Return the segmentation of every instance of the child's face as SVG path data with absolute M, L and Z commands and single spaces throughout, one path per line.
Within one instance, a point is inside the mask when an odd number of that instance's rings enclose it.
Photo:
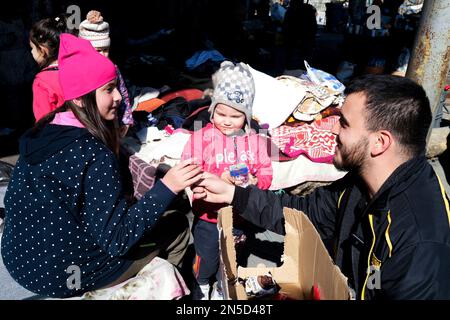
M 41 46 L 37 47 L 34 43 L 30 41 L 29 43 L 32 50 L 31 51 L 33 58 L 37 63 L 38 65 L 42 65 L 43 62 L 45 58 L 45 51 L 43 47 Z
M 99 112 L 103 119 L 108 120 L 114 120 L 117 116 L 118 108 L 122 99 L 120 93 L 117 89 L 117 80 L 113 80 L 96 90 L 96 99 L 97 105 Z
M 97 47 L 95 48 L 97 52 L 98 52 L 104 56 L 108 58 L 109 56 L 109 47 Z
M 214 113 L 212 120 L 213 123 L 223 134 L 228 135 L 233 134 L 240 130 L 244 128 L 246 118 L 244 113 L 237 110 L 224 104 L 217 104 Z

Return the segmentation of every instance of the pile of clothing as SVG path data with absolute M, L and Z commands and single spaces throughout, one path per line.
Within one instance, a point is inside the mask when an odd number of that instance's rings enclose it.
M 317 84 L 308 79 L 302 79 L 289 76 L 282 76 L 277 79 L 288 86 L 296 88 L 301 88 L 305 91 L 305 95 L 284 123 L 280 126 L 270 130 L 272 140 L 284 154 L 291 158 L 295 158 L 304 153 L 311 161 L 331 163 L 336 142 L 331 130 L 334 125 L 339 119 L 340 108 L 343 102 L 343 97 L 341 93 L 326 86 Z
M 345 86 L 332 75 L 320 70 L 313 68 L 305 61 L 306 71 L 298 77 L 284 75 L 274 78 L 254 70 L 254 75 L 256 86 L 256 92 L 254 114 L 262 123 L 267 122 L 268 132 L 272 141 L 284 156 L 283 160 L 293 160 L 304 154 L 311 162 L 322 163 L 331 163 L 336 145 L 335 136 L 331 131 L 339 118 L 340 110 L 344 100 L 343 93 Z M 274 101 L 272 97 L 277 97 Z

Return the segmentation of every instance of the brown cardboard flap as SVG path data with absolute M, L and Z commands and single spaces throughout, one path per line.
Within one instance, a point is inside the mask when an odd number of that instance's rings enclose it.
M 219 211 L 218 218 L 217 226 L 219 231 L 219 248 L 221 253 L 221 259 L 225 269 L 225 273 L 229 281 L 235 281 L 237 274 L 237 261 L 232 232 L 233 219 L 232 214 L 232 206 L 227 206 L 229 207 L 224 208 Z
M 245 291 L 245 290 L 244 286 L 239 283 L 237 283 L 233 286 L 233 290 L 235 290 L 235 295 L 237 298 L 237 300 L 248 300 L 248 297 Z
M 299 238 L 299 251 L 300 249 L 298 269 L 300 276 L 300 282 L 302 286 L 304 295 L 307 299 L 312 297 L 311 295 L 313 286 L 318 286 L 322 300 L 326 300 L 349 299 L 349 290 L 347 284 L 347 279 L 341 272 L 339 268 L 335 265 L 323 243 L 317 231 L 307 216 L 302 212 L 295 210 L 285 208 L 285 216 L 290 215 L 294 215 L 301 221 L 302 231 Z
M 349 289 L 347 285 L 347 279 L 333 262 L 319 236 L 318 232 L 304 213 L 294 209 L 284 208 L 285 226 L 286 233 L 284 245 L 283 264 L 279 267 L 268 268 L 264 267 L 245 268 L 237 266 L 236 255 L 232 233 L 232 207 L 227 207 L 219 210 L 218 225 L 220 237 L 221 261 L 228 281 L 225 285 L 231 299 L 247 299 L 244 288 L 236 281 L 238 277 L 243 278 L 253 275 L 262 275 L 270 272 L 280 286 L 290 292 L 295 292 L 294 296 L 300 299 L 312 299 L 312 289 L 314 285 L 319 288 L 321 299 L 349 299 Z

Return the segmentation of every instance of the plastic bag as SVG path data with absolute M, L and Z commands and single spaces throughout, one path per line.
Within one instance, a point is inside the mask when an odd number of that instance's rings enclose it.
M 306 60 L 304 62 L 307 72 L 307 78 L 311 81 L 318 85 L 321 85 L 329 88 L 340 93 L 342 93 L 345 89 L 345 87 L 337 78 L 330 74 L 321 70 L 310 67 Z

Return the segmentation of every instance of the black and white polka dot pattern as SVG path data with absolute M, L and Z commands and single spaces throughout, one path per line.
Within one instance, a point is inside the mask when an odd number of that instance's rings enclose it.
M 129 250 L 145 233 L 149 231 L 164 211 L 175 195 L 159 181 L 141 200 L 132 207 L 128 207 L 124 198 L 117 161 L 113 153 L 93 137 L 84 136 L 40 163 L 31 165 L 21 156 L 16 166 L 5 196 L 6 217 L 1 251 L 6 268 L 14 279 L 24 287 L 36 293 L 48 296 L 63 297 L 78 295 L 85 291 L 101 287 L 113 281 L 128 268 L 132 261 L 122 258 Z M 68 288 L 66 282 L 70 274 L 65 271 L 73 264 L 81 268 L 81 289 L 77 291 Z

